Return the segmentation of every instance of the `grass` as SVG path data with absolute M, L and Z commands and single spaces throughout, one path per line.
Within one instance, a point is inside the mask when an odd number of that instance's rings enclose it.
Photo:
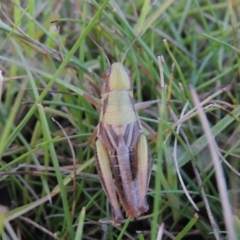
M 1 4 L 0 37 L 0 69 L 2 73 L 0 80 L 0 231 L 2 240 L 9 239 L 149 239 L 238 239 L 240 234 L 239 205 L 240 200 L 239 127 L 240 100 L 239 81 L 240 66 L 239 55 L 239 14 L 237 10 L 240 0 L 219 2 L 207 0 L 199 1 L 184 0 L 148 1 L 59 1 L 47 0 L 21 2 L 16 0 L 8 1 L 3 0 Z M 126 50 L 140 32 L 142 36 L 132 45 L 123 63 L 131 70 L 136 102 L 160 99 L 159 103 L 139 112 L 139 117 L 159 134 L 155 141 L 149 140 L 152 154 L 152 172 L 148 195 L 149 211 L 136 221 L 127 218 L 121 226 L 111 225 L 111 209 L 100 183 L 94 163 L 94 152 L 88 141 L 99 120 L 99 111 L 82 96 L 89 93 L 99 102 L 102 83 L 102 74 L 107 68 L 105 56 L 89 37 L 90 34 L 104 50 L 111 62 L 121 61 Z

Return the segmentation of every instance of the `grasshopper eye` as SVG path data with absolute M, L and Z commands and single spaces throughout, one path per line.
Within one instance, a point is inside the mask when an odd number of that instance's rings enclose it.
M 103 73 L 102 77 L 104 82 L 106 82 L 108 80 L 111 73 L 111 67 L 110 67 Z

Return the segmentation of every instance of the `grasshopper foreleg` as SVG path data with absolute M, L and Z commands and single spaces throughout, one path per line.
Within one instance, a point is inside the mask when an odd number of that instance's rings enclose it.
M 151 100 L 153 101 L 148 101 L 139 103 L 135 103 L 134 108 L 135 106 L 135 110 L 138 110 L 147 108 L 153 104 L 158 103 L 161 101 L 159 100 Z

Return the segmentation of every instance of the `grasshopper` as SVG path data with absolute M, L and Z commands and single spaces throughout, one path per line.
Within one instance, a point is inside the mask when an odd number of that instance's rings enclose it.
M 101 91 L 102 104 L 99 122 L 91 138 L 93 142 L 97 138 L 95 146 L 95 154 L 97 171 L 103 188 L 111 205 L 113 221 L 115 225 L 120 225 L 124 219 L 120 209 L 119 200 L 126 215 L 136 220 L 140 215 L 148 210 L 148 204 L 146 198 L 150 178 L 151 168 L 151 162 L 150 151 L 146 137 L 143 132 L 143 128 L 136 111 L 137 109 L 144 108 L 150 104 L 144 105 L 144 103 L 134 105 L 133 98 L 133 86 L 130 77 L 130 72 L 122 63 L 118 62 L 112 64 L 111 66 L 109 61 L 109 67 L 103 75 L 103 83 Z

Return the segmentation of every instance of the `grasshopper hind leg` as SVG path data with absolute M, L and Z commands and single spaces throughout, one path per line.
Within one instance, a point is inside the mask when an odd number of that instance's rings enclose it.
M 136 153 L 137 161 L 137 169 L 138 167 L 137 174 L 137 178 L 139 195 L 138 210 L 142 213 L 148 211 L 147 196 L 147 192 L 150 178 L 151 168 L 151 163 L 150 150 L 148 145 L 146 136 L 142 133 L 141 133 L 138 139 L 137 146 L 137 155 Z
M 110 163 L 110 158 L 107 149 L 102 141 L 98 139 L 96 142 L 95 154 L 96 158 L 97 168 L 98 174 L 100 178 L 101 183 L 107 196 L 109 201 L 112 208 L 112 217 L 114 221 L 114 225 L 120 225 L 124 218 L 123 217 L 120 209 L 119 206 L 116 192 L 113 178 Z

